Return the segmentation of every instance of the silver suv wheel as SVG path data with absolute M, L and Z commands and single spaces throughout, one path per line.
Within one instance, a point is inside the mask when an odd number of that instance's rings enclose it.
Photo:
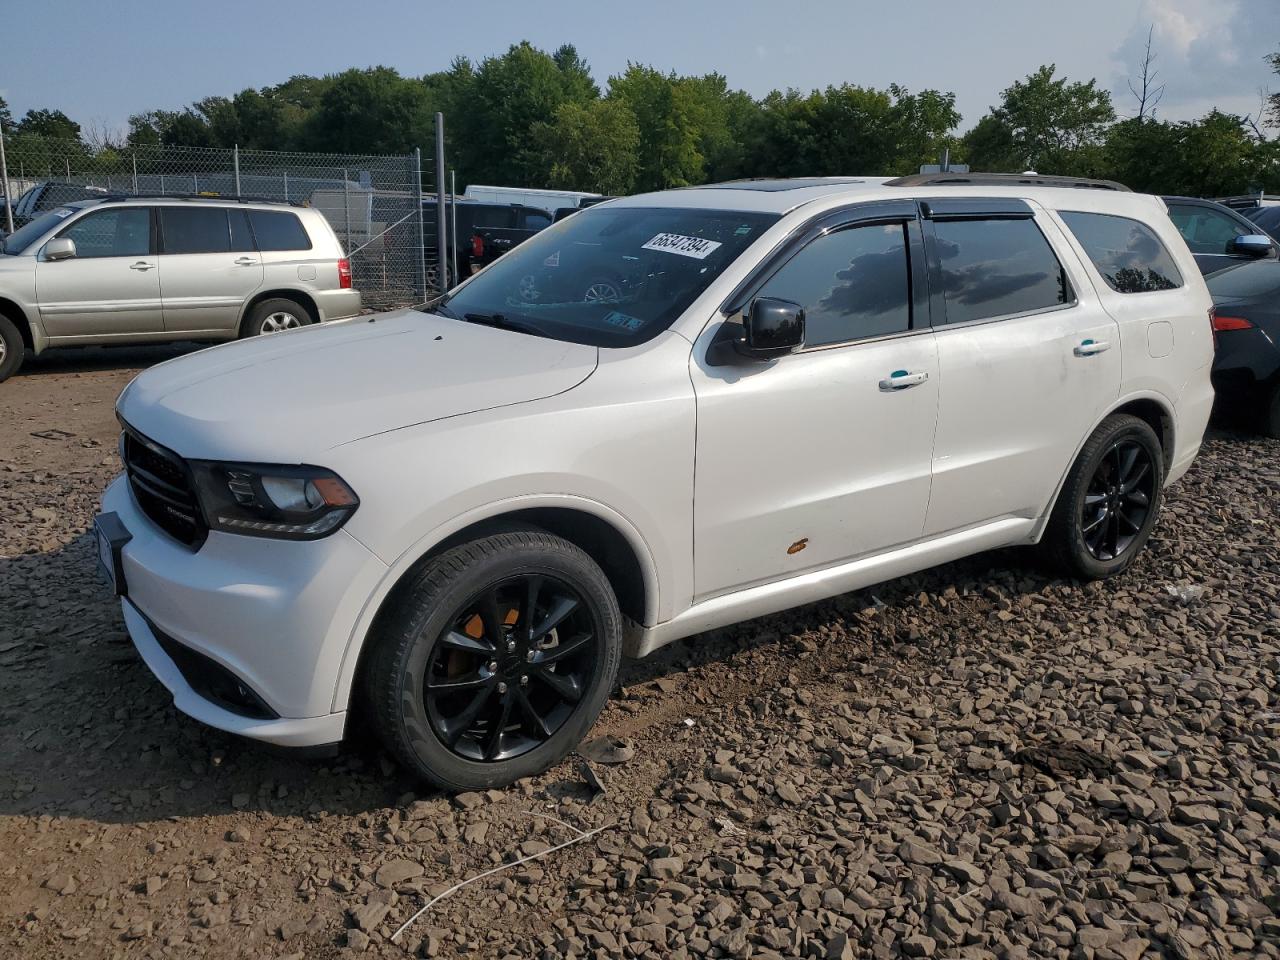
M 275 333 L 290 329 L 295 329 L 304 325 L 303 321 L 293 314 L 282 311 L 274 311 L 265 317 L 260 325 L 259 334 L 266 334 Z

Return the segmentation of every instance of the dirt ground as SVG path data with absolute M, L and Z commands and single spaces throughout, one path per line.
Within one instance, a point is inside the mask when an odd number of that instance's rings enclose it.
M 1093 958 L 1280 956 L 1280 443 L 1217 430 L 1189 476 L 1171 492 L 1151 546 L 1129 574 L 1102 586 L 1050 579 L 1022 551 L 1004 551 L 679 643 L 642 662 L 629 663 L 595 733 L 621 739 L 592 789 L 578 758 L 507 790 L 448 798 L 421 790 L 359 739 L 335 760 L 304 760 L 208 730 L 180 715 L 131 649 L 116 605 L 97 578 L 88 530 L 101 490 L 118 469 L 113 399 L 138 369 L 182 350 L 84 350 L 42 358 L 0 388 L 0 956 L 29 958 L 346 956 L 609 957 L 1058 957 Z M 393 943 L 390 936 L 433 895 L 521 856 L 537 858 L 481 879 L 434 906 Z

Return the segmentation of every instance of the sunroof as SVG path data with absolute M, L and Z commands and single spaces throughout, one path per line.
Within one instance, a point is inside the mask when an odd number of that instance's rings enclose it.
M 776 192 L 842 184 L 853 184 L 866 182 L 856 178 L 797 178 L 795 179 L 761 179 L 732 181 L 705 185 L 697 189 L 718 189 L 751 190 L 763 192 Z

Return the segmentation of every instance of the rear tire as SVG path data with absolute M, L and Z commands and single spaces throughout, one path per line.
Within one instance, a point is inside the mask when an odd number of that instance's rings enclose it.
M 1271 394 L 1268 408 L 1264 411 L 1263 428 L 1264 434 L 1271 438 L 1280 439 L 1280 383 L 1277 383 Z
M 577 546 L 542 531 L 529 528 L 489 535 L 447 550 L 424 565 L 399 592 L 368 642 L 372 645 L 363 681 L 379 738 L 406 769 L 450 792 L 496 788 L 541 772 L 558 762 L 581 741 L 603 708 L 616 677 L 621 653 L 621 616 L 613 590 L 599 566 Z
M 307 309 L 295 301 L 283 298 L 272 298 L 255 305 L 249 312 L 243 323 L 241 337 L 245 338 L 280 332 L 309 325 L 314 321 Z
M 21 335 L 17 327 L 8 317 L 0 315 L 0 382 L 4 381 L 17 372 L 24 360 L 25 346 Z
M 1063 486 L 1040 546 L 1051 564 L 1063 574 L 1085 580 L 1105 579 L 1119 574 L 1131 565 L 1148 539 L 1162 504 L 1164 461 L 1162 447 L 1150 425 L 1133 415 L 1117 414 L 1104 420 L 1085 443 Z

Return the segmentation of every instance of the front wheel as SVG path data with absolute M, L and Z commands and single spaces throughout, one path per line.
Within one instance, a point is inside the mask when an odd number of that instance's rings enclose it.
M 1065 574 L 1088 580 L 1108 578 L 1129 568 L 1149 537 L 1161 507 L 1164 475 L 1164 459 L 1161 445 L 1150 425 L 1135 416 L 1121 414 L 1108 417 L 1089 438 L 1069 473 L 1041 543 L 1050 560 Z
M 375 634 L 365 683 L 380 739 L 407 769 L 447 790 L 464 791 L 501 786 L 548 769 L 580 742 L 604 706 L 617 673 L 621 651 L 621 616 L 610 584 L 596 563 L 574 544 L 534 528 L 490 535 L 450 549 L 429 561 L 398 594 Z

